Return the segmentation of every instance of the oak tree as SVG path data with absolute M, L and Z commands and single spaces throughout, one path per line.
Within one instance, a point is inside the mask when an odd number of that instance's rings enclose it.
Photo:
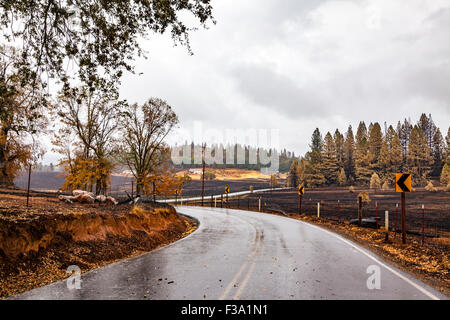
M 39 142 L 36 138 L 37 134 L 43 132 L 47 124 L 47 120 L 44 110 L 48 106 L 47 96 L 44 91 L 44 87 L 41 82 L 37 81 L 33 86 L 29 78 L 17 69 L 17 62 L 21 54 L 17 51 L 10 47 L 0 46 L 0 185 L 5 186 L 13 185 L 14 179 L 22 167 L 31 163 L 34 157 L 36 161 L 40 153 L 39 146 Z
M 13 45 L 20 45 L 23 52 L 19 64 L 22 73 L 38 79 L 45 72 L 48 76 L 60 80 L 66 90 L 73 86 L 73 80 L 80 81 L 91 88 L 100 88 L 106 90 L 110 87 L 116 88 L 124 71 L 135 72 L 132 63 L 135 56 L 146 56 L 138 40 L 157 34 L 162 34 L 169 31 L 176 44 L 186 45 L 190 53 L 189 40 L 189 33 L 197 27 L 186 22 L 186 13 L 191 16 L 197 25 L 206 27 L 209 21 L 213 22 L 211 0 L 185 0 L 181 1 L 163 0 L 59 0 L 1 0 L 0 6 L 1 39 Z
M 150 175 L 155 174 L 157 169 L 165 161 L 164 154 L 168 150 L 164 140 L 167 136 L 175 127 L 178 123 L 178 117 L 167 102 L 158 98 L 151 98 L 142 105 L 134 104 L 128 107 L 122 114 L 122 118 L 120 127 L 121 133 L 120 149 L 119 153 L 121 162 L 125 164 L 136 178 L 137 184 L 137 193 L 142 193 Z

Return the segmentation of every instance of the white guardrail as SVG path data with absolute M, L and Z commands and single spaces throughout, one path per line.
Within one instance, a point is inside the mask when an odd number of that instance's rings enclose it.
M 245 191 L 230 193 L 228 195 L 229 198 L 236 196 L 245 195 L 245 194 L 260 193 L 265 192 L 273 190 L 273 191 L 278 190 L 284 190 L 293 189 L 290 187 L 285 187 L 283 188 L 275 188 L 259 189 L 251 191 Z M 200 196 L 198 197 L 182 198 L 174 199 L 158 200 L 158 202 L 170 203 L 178 201 L 182 206 L 183 202 L 200 200 L 203 198 Z M 218 199 L 222 197 L 224 198 L 227 196 L 224 192 L 223 194 L 213 195 L 213 199 Z M 211 199 L 211 195 L 207 196 L 204 196 L 204 200 L 206 201 L 209 199 Z

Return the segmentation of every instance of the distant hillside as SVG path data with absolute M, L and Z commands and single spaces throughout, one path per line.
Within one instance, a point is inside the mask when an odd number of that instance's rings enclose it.
M 64 178 L 61 172 L 32 172 L 30 184 L 30 188 L 34 190 L 56 190 L 60 189 L 64 182 Z M 28 175 L 25 171 L 21 175 L 16 178 L 14 182 L 17 187 L 22 188 L 27 188 L 28 179 Z
M 205 171 L 207 173 L 214 173 L 214 180 L 224 180 L 228 181 L 233 180 L 242 180 L 253 179 L 257 180 L 259 179 L 266 180 L 270 179 L 270 175 L 263 174 L 258 170 L 234 169 L 224 169 L 210 168 L 206 168 Z M 202 174 L 202 168 L 192 168 L 187 170 L 179 170 L 177 173 L 178 176 L 182 176 L 186 174 L 190 176 L 192 180 L 201 180 Z M 279 178 L 286 179 L 286 174 L 279 174 Z
M 221 189 L 223 184 L 229 183 L 232 181 L 241 182 L 245 181 L 246 189 L 250 183 L 256 186 L 260 184 L 266 187 L 270 176 L 261 174 L 260 171 L 255 170 L 233 169 L 213 169 L 209 168 L 205 170 L 209 172 L 214 172 L 215 176 L 214 180 L 217 183 L 207 182 L 213 185 L 219 184 Z M 41 191 L 46 190 L 59 190 L 62 186 L 64 182 L 64 178 L 61 172 L 51 171 L 36 171 L 32 173 L 30 187 L 33 190 Z M 108 191 L 112 193 L 124 193 L 124 191 L 131 193 L 131 176 L 124 174 L 111 175 L 111 189 Z M 27 189 L 28 175 L 25 171 L 19 177 L 15 179 L 15 185 L 20 188 Z M 189 174 L 193 181 L 199 181 L 202 175 L 189 173 L 189 170 L 182 170 L 177 173 L 179 175 Z M 279 174 L 279 179 L 286 179 L 286 174 Z
M 64 178 L 61 172 L 32 172 L 30 186 L 31 190 L 59 190 L 62 186 L 64 182 Z M 115 175 L 111 177 L 111 181 L 113 190 L 117 190 L 121 186 L 123 186 L 129 183 L 130 178 L 122 176 L 115 176 Z M 20 188 L 27 188 L 28 174 L 24 172 L 18 177 L 14 181 L 16 186 Z

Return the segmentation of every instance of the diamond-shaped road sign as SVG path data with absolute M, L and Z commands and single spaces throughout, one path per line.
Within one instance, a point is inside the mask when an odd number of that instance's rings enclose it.
M 299 186 L 298 189 L 298 193 L 299 195 L 303 195 L 304 193 L 304 187 L 303 186 Z
M 229 187 L 225 187 L 225 192 L 227 195 L 230 191 L 230 188 Z
M 411 178 L 411 174 L 407 173 L 396 173 L 396 192 L 411 192 L 412 188 Z

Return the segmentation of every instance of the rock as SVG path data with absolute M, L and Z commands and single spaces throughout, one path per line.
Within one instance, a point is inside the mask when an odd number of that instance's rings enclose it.
M 118 201 L 114 198 L 110 196 L 108 196 L 105 201 L 108 203 L 110 203 L 116 205 L 118 204 Z
M 86 193 L 75 196 L 75 200 L 81 203 L 85 203 L 92 204 L 95 202 L 95 197 L 91 196 L 90 194 L 86 192 Z
M 60 195 L 58 199 L 67 203 L 71 203 L 75 202 L 91 204 L 95 203 L 96 201 L 102 203 L 108 203 L 116 205 L 118 204 L 118 201 L 114 198 L 110 196 L 100 195 L 95 196 L 92 192 L 89 192 L 81 190 L 74 190 L 73 192 L 73 196 L 68 196 Z
M 68 196 L 60 195 L 59 194 L 58 199 L 61 201 L 71 204 L 73 203 L 75 197 L 71 196 Z
M 72 196 L 76 196 L 86 193 L 86 191 L 82 190 L 73 190 L 72 194 L 74 195 Z
M 107 198 L 107 197 L 103 195 L 99 195 L 95 197 L 95 200 L 102 203 L 105 202 L 106 202 Z
M 93 198 L 95 198 L 95 195 L 91 192 L 86 191 L 82 190 L 73 190 L 73 196 L 76 196 L 74 197 L 84 194 L 86 194 L 92 197 Z

